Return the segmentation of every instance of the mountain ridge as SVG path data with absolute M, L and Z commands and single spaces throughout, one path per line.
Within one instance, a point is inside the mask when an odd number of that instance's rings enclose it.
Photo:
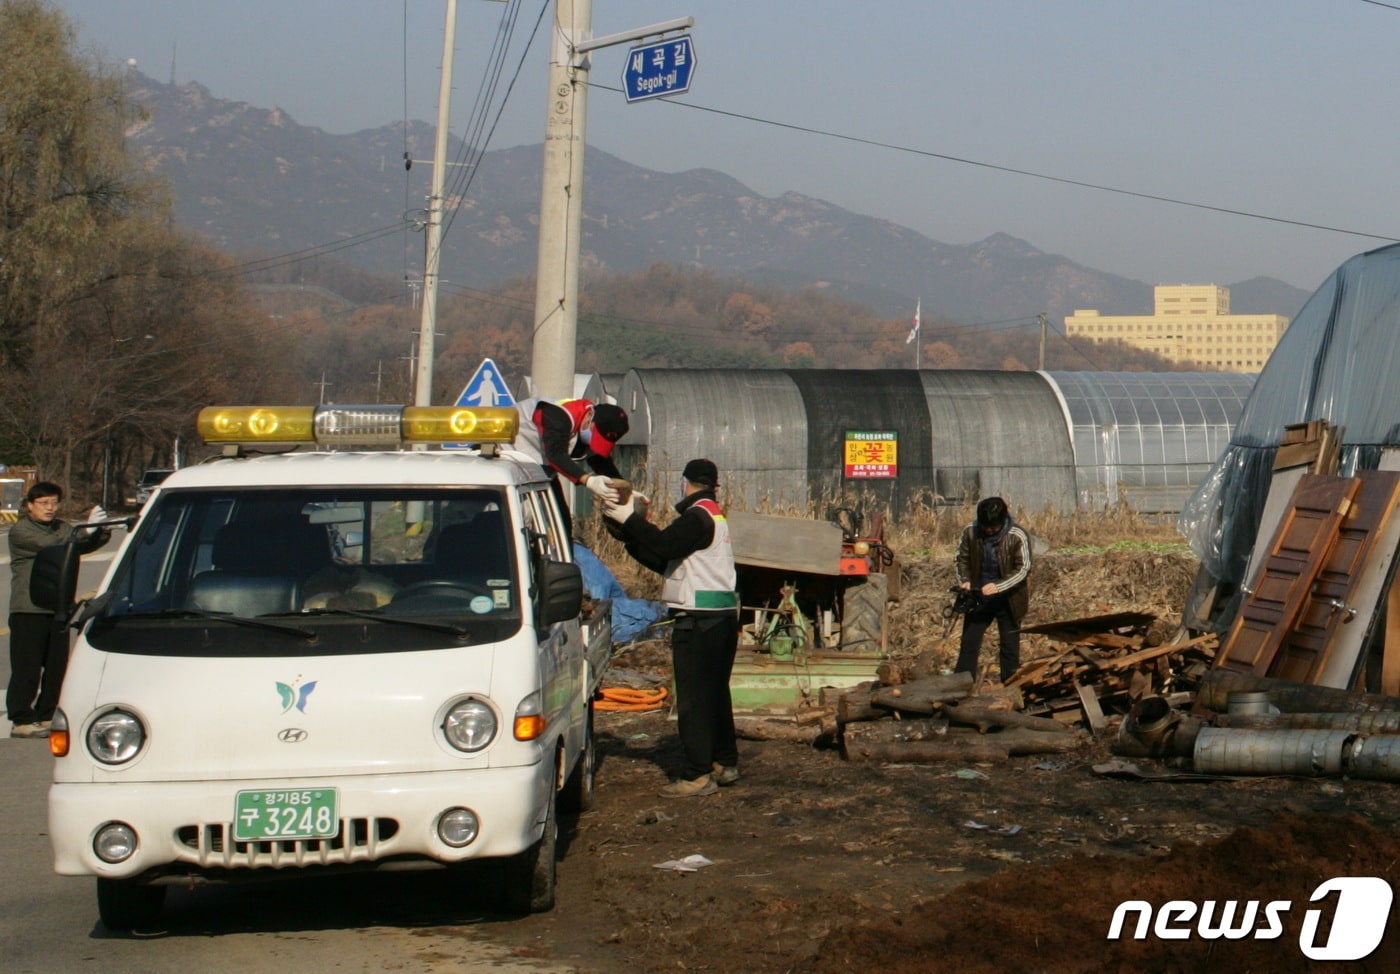
M 712 167 L 665 174 L 640 167 L 591 146 L 585 163 L 582 274 L 633 271 L 660 262 L 742 277 L 791 289 L 815 287 L 889 317 L 909 317 L 918 301 L 925 317 L 970 322 L 1034 320 L 1043 311 L 1057 330 L 1076 308 L 1095 308 L 1106 314 L 1149 314 L 1152 307 L 1152 285 L 1087 267 L 1001 231 L 966 246 L 943 243 L 888 220 L 858 214 L 823 200 L 790 191 L 768 198 Z M 175 194 L 174 219 L 220 249 L 242 256 L 269 255 L 269 262 L 321 252 L 381 275 L 413 281 L 422 268 L 421 216 L 430 166 L 403 164 L 431 153 L 433 128 L 416 120 L 336 135 L 298 122 L 282 110 L 220 99 L 196 82 L 170 86 L 136 73 L 127 93 L 145 112 L 127 133 L 151 170 L 169 179 Z M 482 290 L 535 271 L 542 147 L 531 145 L 486 151 L 464 192 L 450 177 L 442 262 L 444 281 Z M 1294 314 L 1310 294 L 1272 277 L 1229 284 L 1236 313 Z M 451 159 L 467 157 L 455 136 L 448 145 Z

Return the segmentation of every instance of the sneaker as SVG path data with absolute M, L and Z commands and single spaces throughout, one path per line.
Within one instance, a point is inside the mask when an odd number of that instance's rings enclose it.
M 11 738 L 47 738 L 50 732 L 49 728 L 37 723 L 29 724 L 17 724 L 13 725 L 11 733 Z
M 741 775 L 737 766 L 727 766 L 716 763 L 713 766 L 713 771 L 711 776 L 717 785 L 722 786 L 729 786 L 737 783 L 740 779 Z
M 692 780 L 677 780 L 659 790 L 658 795 L 669 798 L 696 797 L 711 795 L 717 793 L 718 787 L 710 775 L 703 775 Z

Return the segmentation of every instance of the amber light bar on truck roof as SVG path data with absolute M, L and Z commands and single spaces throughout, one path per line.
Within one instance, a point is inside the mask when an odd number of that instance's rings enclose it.
M 411 406 L 393 405 L 325 406 L 219 406 L 202 408 L 197 419 L 197 431 L 208 444 L 311 443 L 322 445 L 380 446 L 407 443 L 511 443 L 518 429 L 518 412 L 512 407 Z

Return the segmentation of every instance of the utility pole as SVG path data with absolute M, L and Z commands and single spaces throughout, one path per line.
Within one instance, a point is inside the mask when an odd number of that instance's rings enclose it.
M 376 377 L 376 384 L 375 403 L 378 404 L 382 402 L 382 383 L 384 371 L 383 362 L 382 358 L 378 360 L 376 370 L 370 373 Z
M 691 27 L 694 18 L 687 17 L 594 39 L 591 24 L 591 0 L 555 0 L 555 19 L 550 62 L 542 178 L 539 243 L 531 370 L 536 395 L 551 398 L 572 397 L 576 355 L 579 272 L 583 203 L 583 181 L 588 77 L 591 51 Z
M 1044 311 L 1038 314 L 1038 320 L 1040 331 L 1039 360 L 1039 370 L 1044 371 L 1045 367 L 1047 327 L 1048 315 Z
M 588 58 L 575 62 L 575 45 L 591 38 L 591 0 L 556 0 L 548 81 L 542 176 L 539 243 L 531 371 L 536 395 L 564 399 L 573 395 L 577 334 L 577 308 L 587 96 Z
M 450 100 L 456 17 L 456 0 L 447 0 L 447 7 L 439 95 L 437 125 L 427 220 L 425 227 L 425 261 L 422 312 L 419 334 L 414 405 L 422 406 L 431 405 L 432 395 L 435 327 L 439 274 L 447 147 L 449 134 Z

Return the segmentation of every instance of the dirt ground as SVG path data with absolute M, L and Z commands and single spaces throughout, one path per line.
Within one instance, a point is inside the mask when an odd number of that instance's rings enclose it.
M 547 958 L 585 972 L 713 971 L 766 972 L 1141 972 L 1400 970 L 1400 909 L 1392 909 L 1385 938 L 1370 956 L 1355 962 L 1311 961 L 1302 950 L 1302 922 L 1311 907 L 1324 919 L 1311 944 L 1322 945 L 1339 896 L 1309 904 L 1314 890 L 1328 878 L 1352 876 L 1400 877 L 1400 783 L 1293 777 L 1167 781 L 1108 777 L 1092 770 L 1111 756 L 1107 740 L 1084 737 L 1077 751 L 981 765 L 882 765 L 844 761 L 837 749 L 782 742 L 740 741 L 742 781 L 710 797 L 668 801 L 655 793 L 680 762 L 674 721 L 665 712 L 598 715 L 598 805 L 568 827 L 555 911 L 491 928 L 520 957 Z M 1183 558 L 1097 557 L 1051 565 L 1038 621 L 1102 612 L 1179 605 L 1194 569 Z M 1272 939 L 1106 939 L 1119 902 L 1189 900 L 1287 902 L 1282 935 Z M 937 568 L 916 572 L 895 620 L 909 648 L 939 646 L 941 624 L 932 614 L 946 588 Z M 620 653 L 615 666 L 665 676 L 666 646 L 644 643 Z M 690 873 L 657 866 L 698 854 L 710 862 Z

